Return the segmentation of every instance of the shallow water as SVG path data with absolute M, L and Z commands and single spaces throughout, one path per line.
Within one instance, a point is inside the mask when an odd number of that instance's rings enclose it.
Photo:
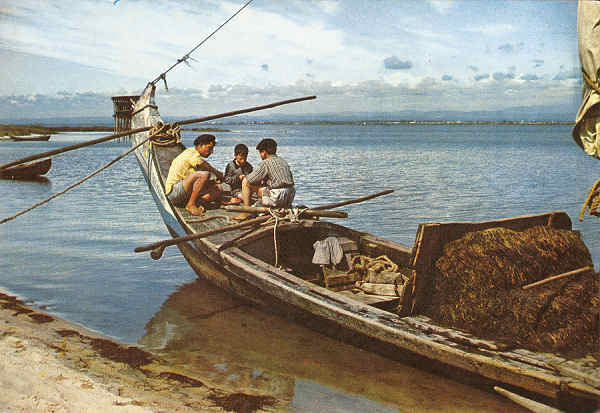
M 0 227 L 0 287 L 20 296 L 51 313 L 128 343 L 141 343 L 155 348 L 199 376 L 209 378 L 220 385 L 259 391 L 289 400 L 291 411 L 504 411 L 513 405 L 496 396 L 348 346 L 241 303 L 199 282 L 176 248 L 168 248 L 160 261 L 152 261 L 147 254 L 133 254 L 134 247 L 169 237 L 133 156 L 127 158 L 70 192 Z M 223 169 L 236 143 L 245 142 L 251 148 L 249 161 L 256 166 L 259 161 L 253 146 L 264 137 L 274 137 L 280 144 L 280 154 L 291 163 L 297 185 L 296 203 L 312 206 L 352 198 L 390 188 L 396 192 L 385 197 L 343 208 L 351 215 L 343 224 L 411 246 L 419 223 L 442 221 L 476 221 L 564 209 L 572 218 L 574 228 L 580 230 L 596 264 L 599 256 L 600 238 L 596 217 L 587 217 L 582 224 L 577 219 L 579 209 L 595 179 L 597 163 L 572 143 L 569 126 L 536 126 L 274 125 L 219 125 L 233 132 L 216 133 L 219 142 L 210 163 Z M 123 143 L 107 143 L 57 156 L 46 180 L 32 182 L 0 181 L 0 192 L 5 195 L 0 205 L 0 218 L 8 217 L 64 188 L 128 150 Z M 107 135 L 103 133 L 54 134 L 49 142 L 0 142 L 0 162 Z M 184 143 L 190 145 L 195 133 L 184 132 Z

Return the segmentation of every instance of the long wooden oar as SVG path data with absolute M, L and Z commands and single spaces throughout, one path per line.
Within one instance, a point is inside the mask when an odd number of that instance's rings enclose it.
M 164 240 L 143 246 L 136 247 L 133 252 L 142 252 L 151 250 L 151 257 L 154 259 L 159 259 L 167 246 L 173 245 L 209 236 L 242 228 L 247 226 L 264 222 L 271 218 L 270 214 L 245 221 L 241 223 L 219 228 L 196 234 Z M 367 200 L 393 192 L 393 190 L 388 190 L 379 193 L 338 203 L 325 205 L 324 206 L 311 208 L 306 212 L 315 215 L 320 212 L 326 212 L 321 210 L 331 208 L 363 201 Z
M 244 221 L 244 222 L 223 227 L 191 235 L 164 240 L 143 246 L 137 247 L 133 251 L 137 253 L 151 250 L 151 257 L 154 259 L 159 259 L 162 255 L 162 253 L 166 247 L 193 240 L 206 237 L 220 233 L 232 231 L 237 229 L 264 222 L 270 219 L 271 215 L 267 215 Z
M 498 393 L 506 397 L 521 406 L 529 410 L 534 413 L 566 413 L 562 410 L 556 409 L 554 408 L 536 401 L 529 399 L 500 387 L 494 386 L 494 390 Z
M 81 143 L 26 157 L 0 165 L 0 171 L 15 165 L 55 155 L 69 151 L 97 144 L 133 134 L 150 130 L 152 126 L 145 127 L 134 129 Z M 184 125 L 194 123 L 198 123 L 236 115 L 275 107 L 287 104 L 299 102 L 316 98 L 316 95 L 275 102 L 270 104 L 229 112 L 198 118 L 174 122 L 174 125 Z
M 339 202 L 311 208 L 313 210 L 321 210 L 337 208 L 338 207 L 361 202 L 392 193 L 395 191 L 390 189 L 377 193 L 363 197 L 358 198 L 346 201 Z
M 244 221 L 243 222 L 199 233 L 186 236 L 169 239 L 134 248 L 134 252 L 142 252 L 152 250 L 151 256 L 155 259 L 162 257 L 162 252 L 167 246 L 174 245 L 184 242 L 206 237 L 220 233 L 228 232 L 251 225 L 264 222 L 271 218 L 271 215 L 267 215 Z M 307 215 L 324 217 L 347 218 L 348 214 L 344 212 L 334 211 L 324 211 L 308 209 L 302 212 Z M 264 208 L 265 211 L 261 208 L 253 207 L 245 207 L 249 210 L 247 211 L 243 207 L 237 207 L 246 212 L 266 212 L 269 208 Z
M 347 218 L 348 216 L 347 212 L 333 211 L 329 211 L 323 210 L 316 208 L 308 208 L 310 209 L 301 210 L 302 214 L 305 215 L 321 217 L 338 218 Z M 224 207 L 225 210 L 241 212 L 268 213 L 270 208 L 266 207 L 262 207 L 246 206 L 238 205 L 234 206 L 233 205 L 229 206 Z

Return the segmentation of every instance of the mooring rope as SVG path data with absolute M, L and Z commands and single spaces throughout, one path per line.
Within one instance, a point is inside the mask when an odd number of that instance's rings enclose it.
M 35 204 L 30 207 L 25 209 L 10 217 L 1 220 L 0 224 L 3 224 L 16 218 L 40 206 L 65 193 L 72 189 L 96 175 L 111 166 L 115 163 L 120 160 L 151 139 L 151 137 L 148 137 L 121 155 L 111 161 L 102 167 L 93 172 L 85 177 L 79 181 L 43 200 Z

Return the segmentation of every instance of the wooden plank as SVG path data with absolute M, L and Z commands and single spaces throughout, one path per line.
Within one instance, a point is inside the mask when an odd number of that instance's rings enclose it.
M 368 305 L 389 304 L 399 303 L 399 297 L 389 296 L 382 296 L 376 295 L 366 294 L 362 292 L 355 293 L 350 290 L 344 290 L 337 293 L 342 295 L 361 302 Z
M 434 273 L 433 268 L 435 261 L 441 255 L 440 228 L 440 224 L 422 224 L 419 226 L 420 238 L 418 249 L 415 253 L 413 264 L 414 272 L 413 277 L 411 314 L 418 314 L 423 312 L 426 307 L 430 304 L 432 291 L 432 285 L 433 281 L 432 277 Z
M 497 386 L 493 386 L 495 391 L 511 400 L 517 404 L 535 413 L 564 413 L 563 411 L 554 408 L 519 395 L 515 393 L 509 391 Z

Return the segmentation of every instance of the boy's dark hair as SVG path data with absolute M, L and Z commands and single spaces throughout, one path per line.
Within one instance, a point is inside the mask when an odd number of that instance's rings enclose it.
M 248 151 L 249 151 L 248 147 L 244 144 L 237 144 L 234 149 L 234 155 L 242 154 L 243 155 L 248 155 Z
M 268 138 L 264 138 L 266 139 L 261 140 L 257 146 L 256 145 L 256 149 L 259 151 L 265 150 L 268 154 L 272 155 L 276 153 L 277 148 L 277 144 L 275 140 Z
M 205 145 L 211 143 L 216 143 L 216 139 L 214 135 L 208 134 L 200 134 L 194 141 L 193 145 L 196 146 L 201 145 Z

